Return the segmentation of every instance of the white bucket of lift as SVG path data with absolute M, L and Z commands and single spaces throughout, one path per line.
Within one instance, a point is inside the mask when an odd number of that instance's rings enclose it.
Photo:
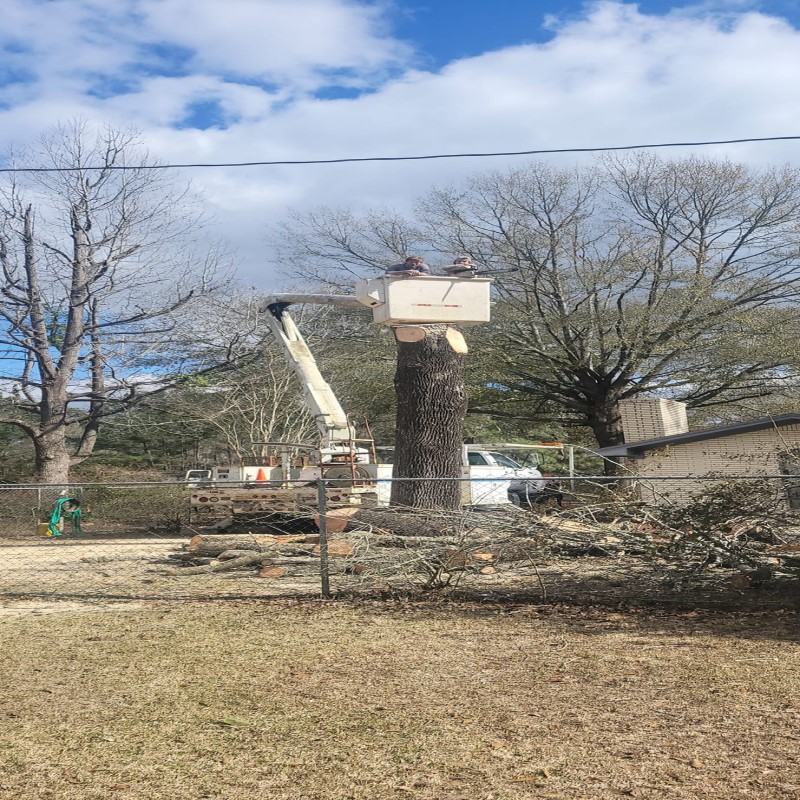
M 356 286 L 356 297 L 360 303 L 373 308 L 373 322 L 386 325 L 407 324 L 446 323 L 470 326 L 490 322 L 490 289 L 492 281 L 488 278 L 455 278 L 439 276 L 424 277 L 386 277 L 357 281 Z

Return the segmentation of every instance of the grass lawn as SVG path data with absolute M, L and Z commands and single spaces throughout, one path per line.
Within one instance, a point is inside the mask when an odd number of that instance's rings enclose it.
M 560 607 L 495 607 L 390 603 L 172 603 L 0 608 L 0 799 L 197 800 L 203 798 L 291 800 L 381 800 L 388 798 L 511 800 L 518 798 L 800 798 L 800 633 L 797 614 L 643 613 Z

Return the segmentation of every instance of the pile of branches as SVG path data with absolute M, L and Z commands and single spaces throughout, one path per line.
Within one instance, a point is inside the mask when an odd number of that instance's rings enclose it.
M 623 494 L 606 493 L 602 500 L 580 505 L 560 515 L 560 526 L 571 521 L 600 535 L 605 531 L 605 539 L 595 543 L 587 554 L 626 554 L 642 557 L 666 582 L 678 587 L 686 587 L 714 572 L 729 580 L 735 588 L 742 589 L 763 584 L 773 577 L 800 578 L 800 516 L 787 508 L 779 487 L 765 480 L 745 483 L 719 481 L 688 502 L 651 506 Z M 580 541 L 568 544 L 565 551 L 563 537 L 557 537 L 553 542 L 554 551 L 568 552 L 581 545 Z M 585 545 L 590 540 L 580 537 Z
M 719 484 L 690 504 L 653 507 L 627 496 L 608 493 L 567 509 L 547 513 L 510 506 L 490 510 L 426 511 L 397 508 L 363 508 L 341 515 L 329 512 L 329 574 L 343 578 L 338 585 L 388 589 L 438 589 L 456 587 L 473 578 L 521 576 L 537 582 L 546 594 L 539 567 L 569 569 L 569 560 L 592 557 L 594 570 L 619 574 L 635 564 L 666 585 L 682 589 L 716 577 L 741 590 L 783 576 L 800 577 L 800 531 L 793 513 L 780 507 L 770 486 Z M 171 575 L 192 575 L 238 570 L 269 578 L 319 575 L 321 547 L 312 509 L 307 515 L 294 521 L 295 534 L 196 536 L 171 558 L 177 564 Z

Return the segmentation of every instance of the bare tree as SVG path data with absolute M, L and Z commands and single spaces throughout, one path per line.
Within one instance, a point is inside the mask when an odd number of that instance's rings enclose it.
M 449 190 L 435 193 L 427 206 L 432 235 L 468 251 L 485 262 L 512 265 L 519 271 L 497 283 L 498 294 L 504 302 L 494 334 L 509 363 L 507 387 L 543 406 L 555 402 L 573 422 L 590 426 L 600 446 L 622 441 L 617 402 L 643 392 L 666 391 L 694 406 L 747 397 L 793 358 L 787 349 L 781 355 L 752 345 L 760 336 L 758 320 L 796 296 L 800 249 L 800 176 L 796 170 L 777 169 L 759 173 L 740 165 L 694 158 L 669 163 L 646 154 L 632 159 L 605 161 L 601 169 L 578 173 L 536 167 L 483 177 L 473 181 L 466 193 Z
M 389 210 L 375 210 L 360 216 L 349 210 L 321 207 L 305 214 L 293 213 L 288 221 L 282 225 L 274 241 L 280 262 L 293 278 L 299 276 L 315 284 L 337 289 L 351 288 L 356 279 L 368 276 L 373 277 L 387 266 L 426 249 L 422 233 L 409 219 Z
M 108 129 L 98 132 L 82 121 L 57 128 L 15 166 L 44 167 L 52 171 L 25 171 L 12 176 L 0 190 L 0 296 L 0 384 L 11 394 L 16 411 L 0 416 L 0 424 L 12 425 L 25 432 L 34 445 L 36 476 L 42 482 L 66 483 L 71 466 L 91 456 L 104 415 L 135 403 L 143 393 L 165 388 L 186 373 L 206 369 L 221 355 L 206 349 L 201 356 L 176 349 L 176 327 L 195 303 L 211 295 L 220 257 L 211 247 L 197 253 L 191 242 L 203 221 L 197 201 L 186 188 L 178 187 L 144 152 L 135 133 Z
M 316 430 L 313 419 L 303 404 L 295 377 L 281 356 L 272 350 L 266 350 L 232 376 L 222 376 L 202 386 L 195 386 L 177 396 L 169 405 L 180 417 L 201 422 L 215 431 L 227 449 L 237 460 L 264 457 L 268 450 L 263 443 L 277 441 L 310 442 Z

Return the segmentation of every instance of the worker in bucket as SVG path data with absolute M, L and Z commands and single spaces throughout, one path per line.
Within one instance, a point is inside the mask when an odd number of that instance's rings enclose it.
M 445 274 L 449 277 L 459 277 L 470 278 L 475 277 L 478 271 L 478 266 L 467 256 L 459 256 L 454 259 L 453 263 L 444 267 Z
M 388 276 L 414 277 L 419 276 L 430 276 L 431 272 L 430 268 L 421 257 L 411 256 L 401 263 L 392 265 L 387 267 L 385 273 Z

